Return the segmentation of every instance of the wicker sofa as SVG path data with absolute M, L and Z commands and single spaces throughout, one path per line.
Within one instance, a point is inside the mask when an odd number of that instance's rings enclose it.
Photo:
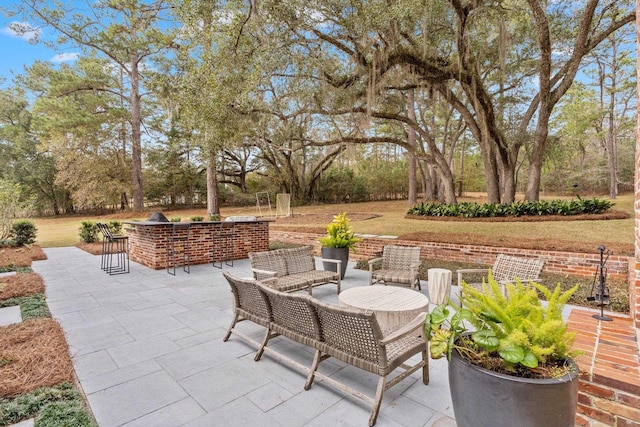
M 429 371 L 426 342 L 419 334 L 423 326 L 426 313 L 419 315 L 410 323 L 398 330 L 384 336 L 373 312 L 329 304 L 305 294 L 280 292 L 255 280 L 241 279 L 224 272 L 234 296 L 234 318 L 224 338 L 226 342 L 233 333 L 259 348 L 254 360 L 258 361 L 265 352 L 280 361 L 300 370 L 308 376 L 304 388 L 309 391 L 315 378 L 363 400 L 371 405 L 369 427 L 376 423 L 384 392 L 421 368 L 423 384 L 429 383 Z M 371 397 L 318 371 L 319 363 L 331 357 L 379 376 L 375 397 Z M 267 346 L 269 339 L 282 336 L 315 349 L 315 355 L 309 367 Z M 245 319 L 267 328 L 262 342 L 258 343 L 238 330 L 237 323 Z M 421 359 L 409 365 L 408 360 L 416 354 L 421 354 Z M 399 369 L 399 374 L 388 380 L 388 375 Z
M 337 284 L 337 293 L 340 293 L 341 285 L 340 273 L 341 267 L 339 260 L 321 259 L 325 262 L 332 262 L 337 264 L 336 272 L 330 271 L 317 270 L 312 248 L 308 246 L 291 248 L 260 252 L 250 252 L 248 255 L 251 263 L 251 267 L 255 280 L 268 280 L 269 285 L 280 291 L 287 292 L 306 290 L 311 294 L 313 287 L 325 284 Z

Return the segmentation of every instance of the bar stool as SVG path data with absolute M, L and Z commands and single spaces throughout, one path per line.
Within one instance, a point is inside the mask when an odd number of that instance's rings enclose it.
M 111 275 L 121 274 L 130 272 L 129 255 L 129 241 L 127 235 L 112 234 L 108 225 L 104 223 L 97 223 L 97 227 L 103 236 L 102 247 L 101 269 Z M 116 258 L 116 262 L 114 265 L 114 255 Z
M 233 267 L 234 249 L 233 241 L 235 222 L 233 221 L 222 221 L 218 229 L 217 233 L 214 233 L 213 238 L 212 254 L 213 258 L 213 266 L 222 269 L 223 260 L 227 266 Z M 217 263 L 215 259 L 216 245 L 218 248 L 218 252 L 220 256 L 219 265 L 216 265 Z
M 177 222 L 172 224 L 172 231 L 171 236 L 167 239 L 166 254 L 166 265 L 167 273 L 174 275 L 176 274 L 176 267 L 177 261 L 182 256 L 182 263 L 183 271 L 190 273 L 189 245 L 190 241 L 190 223 L 183 223 Z

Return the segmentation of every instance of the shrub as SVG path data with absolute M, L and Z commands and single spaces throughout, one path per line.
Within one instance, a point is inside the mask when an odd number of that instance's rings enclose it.
M 196 222 L 198 222 L 203 221 L 204 217 L 202 216 L 194 216 L 190 217 L 190 220 Z
M 98 241 L 98 230 L 97 225 L 95 221 L 82 221 L 79 229 L 79 233 L 81 241 L 85 243 L 92 243 Z
M 108 225 L 111 232 L 111 233 L 116 234 L 121 234 L 122 230 L 122 224 L 120 221 L 116 220 L 113 220 L 108 223 Z
M 173 217 L 168 220 L 171 222 L 181 222 L 181 218 L 179 217 Z
M 36 237 L 37 229 L 34 223 L 30 221 L 26 220 L 21 220 L 13 223 L 11 237 L 14 242 L 16 246 L 21 247 L 25 245 L 29 245 L 35 243 Z
M 30 208 L 32 205 L 32 200 L 22 200 L 22 190 L 21 185 L 0 179 L 0 239 L 6 239 L 10 238 L 12 231 L 13 219 Z
M 577 200 L 528 201 L 521 201 L 508 204 L 499 204 L 489 203 L 483 204 L 464 202 L 456 204 L 436 203 L 422 203 L 410 208 L 407 213 L 414 215 L 442 217 L 463 217 L 468 218 L 520 216 L 562 215 L 567 216 L 583 214 L 595 214 L 604 213 L 614 206 L 614 203 L 600 199 L 583 199 L 578 196 Z
M 219 221 L 221 220 L 221 216 L 218 214 L 211 214 L 213 215 L 209 215 L 209 221 Z

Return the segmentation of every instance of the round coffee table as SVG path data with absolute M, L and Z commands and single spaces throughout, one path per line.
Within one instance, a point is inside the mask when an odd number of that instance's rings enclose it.
M 397 330 L 411 321 L 420 313 L 429 311 L 429 299 L 424 295 L 417 291 L 406 288 L 394 286 L 374 285 L 372 286 L 363 286 L 346 289 L 339 294 L 339 299 L 340 303 L 346 306 L 374 311 L 381 328 L 385 331 Z

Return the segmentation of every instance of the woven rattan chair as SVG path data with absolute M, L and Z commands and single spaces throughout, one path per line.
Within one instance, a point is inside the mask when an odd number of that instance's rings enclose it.
M 513 283 L 518 279 L 524 282 L 533 281 L 540 281 L 539 277 L 544 265 L 545 261 L 540 259 L 527 258 L 517 257 L 499 254 L 496 259 L 491 269 L 466 269 L 457 270 L 458 281 L 457 283 L 460 290 L 464 274 L 475 273 L 480 273 L 487 274 L 490 270 L 496 282 L 501 286 L 503 293 L 506 293 L 506 284 Z M 480 289 L 483 283 L 467 283 L 476 288 Z
M 366 310 L 352 309 L 328 304 L 315 299 L 311 300 L 317 312 L 320 321 L 323 339 L 316 353 L 313 366 L 304 389 L 309 389 L 312 385 L 319 364 L 331 356 L 366 371 L 379 375 L 377 390 L 374 399 L 342 383 L 342 389 L 366 401 L 372 405 L 368 426 L 374 426 L 378 415 L 384 392 L 416 371 L 422 368 L 422 382 L 428 385 L 429 379 L 427 348 L 426 342 L 419 334 L 423 326 L 426 312 L 420 315 L 410 323 L 401 329 L 384 336 L 373 312 Z M 421 360 L 413 365 L 404 363 L 415 354 L 421 354 Z M 401 373 L 387 382 L 387 376 L 398 368 L 402 369 Z
M 269 327 L 272 317 L 271 308 L 265 294 L 259 290 L 254 279 L 243 279 L 234 276 L 225 271 L 223 274 L 230 286 L 233 295 L 234 307 L 234 317 L 223 339 L 224 343 L 229 339 L 232 333 L 248 342 L 258 346 L 261 350 L 265 346 L 271 336 L 271 332 Z M 267 329 L 261 343 L 257 342 L 240 331 L 236 327 L 237 323 L 245 320 L 249 320 Z M 256 361 L 260 359 L 261 351 L 255 358 Z
M 414 247 L 391 245 L 386 245 L 383 249 L 382 257 L 376 258 L 369 261 L 369 284 L 382 283 L 387 284 L 389 283 L 407 285 L 414 289 L 421 289 L 420 282 L 418 274 L 420 265 L 420 247 Z M 382 264 L 380 269 L 374 271 L 374 265 L 381 260 Z

